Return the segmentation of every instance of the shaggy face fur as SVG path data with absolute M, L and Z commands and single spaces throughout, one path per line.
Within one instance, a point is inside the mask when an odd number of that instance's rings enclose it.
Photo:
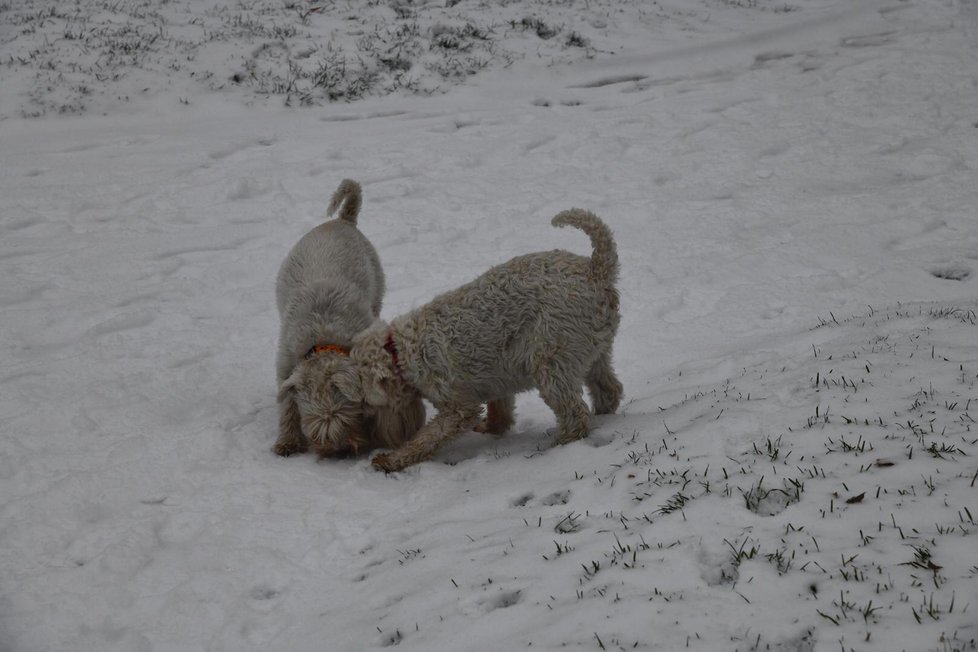
M 360 384 L 356 369 L 341 351 L 350 347 L 353 336 L 370 326 L 379 314 L 384 291 L 384 275 L 375 249 L 355 226 L 362 200 L 360 185 L 345 179 L 333 194 L 328 211 L 331 216 L 342 204 L 339 217 L 312 229 L 292 249 L 281 266 L 277 279 L 276 296 L 281 322 L 277 361 L 279 435 L 273 450 L 280 455 L 290 455 L 311 449 L 321 455 L 331 455 L 363 452 L 378 446 L 396 446 L 415 433 L 424 421 L 423 403 L 419 400 L 400 405 L 401 417 L 377 417 L 378 410 L 367 406 L 357 397 Z M 325 353 L 310 352 L 318 345 L 332 345 Z
M 611 366 L 612 343 L 620 320 L 617 289 L 618 259 L 611 232 L 594 214 L 577 208 L 557 214 L 552 223 L 557 226 L 572 225 L 585 231 L 591 237 L 594 253 L 590 259 L 560 250 L 521 256 L 490 270 L 472 282 L 440 296 L 427 305 L 393 320 L 389 326 L 380 322 L 354 338 L 350 359 L 358 367 L 358 377 L 336 378 L 337 393 L 355 398 L 372 410 L 385 409 L 395 413 L 422 396 L 432 402 L 439 412 L 416 436 L 391 452 L 375 456 L 372 464 L 382 470 L 395 471 L 430 458 L 445 441 L 472 428 L 499 434 L 512 426 L 514 394 L 534 388 L 558 417 L 558 443 L 572 442 L 586 434 L 591 414 L 581 396 L 584 385 L 588 388 L 596 414 L 614 412 L 620 403 L 623 389 Z M 487 416 L 480 422 L 481 404 L 488 404 Z M 341 392 L 340 383 L 359 382 Z
M 314 357 L 302 363 L 281 385 L 280 392 L 285 394 L 282 400 L 293 400 L 298 411 L 301 431 L 311 451 L 322 456 L 332 456 L 357 453 L 371 449 L 365 405 L 355 392 L 350 390 L 351 384 L 348 379 L 356 376 L 356 372 L 342 356 L 331 354 Z M 330 383 L 321 382 L 325 378 L 330 378 Z

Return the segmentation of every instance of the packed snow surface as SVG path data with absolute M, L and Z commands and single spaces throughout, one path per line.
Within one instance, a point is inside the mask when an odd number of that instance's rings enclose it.
M 978 4 L 973 0 L 711 0 L 519 2 L 28 2 L 0 3 L 0 651 L 401 650 L 974 650 L 978 644 L 978 81 Z M 389 284 L 383 315 L 399 314 L 515 255 L 554 248 L 589 252 L 584 234 L 550 227 L 551 216 L 570 207 L 590 208 L 612 226 L 620 249 L 622 315 L 613 359 L 628 396 L 617 414 L 598 417 L 587 440 L 554 448 L 555 417 L 534 393 L 519 396 L 516 427 L 502 439 L 468 432 L 425 463 L 388 476 L 357 460 L 276 457 L 274 273 L 294 241 L 322 220 L 329 194 L 347 176 L 364 184 L 360 227 L 380 252 Z

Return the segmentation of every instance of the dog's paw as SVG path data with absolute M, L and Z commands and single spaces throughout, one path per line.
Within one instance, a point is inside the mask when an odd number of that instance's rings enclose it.
M 285 457 L 306 452 L 308 445 L 306 442 L 291 440 L 287 441 L 279 441 L 274 445 L 272 449 L 275 454 Z
M 473 431 L 477 433 L 498 437 L 505 435 L 508 430 L 508 427 L 501 427 L 496 424 L 489 423 L 487 420 L 483 420 L 471 428 Z
M 380 453 L 373 458 L 371 462 L 375 469 L 390 473 L 402 470 L 408 465 L 396 455 L 392 453 Z

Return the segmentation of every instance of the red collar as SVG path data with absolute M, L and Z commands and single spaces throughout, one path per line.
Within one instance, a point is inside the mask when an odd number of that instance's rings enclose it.
M 349 349 L 335 344 L 315 344 L 305 355 L 305 359 L 309 359 L 315 356 L 327 353 L 334 353 L 343 356 L 348 357 L 350 353 Z
M 403 380 L 403 378 L 399 362 L 399 355 L 398 350 L 394 341 L 394 334 L 392 329 L 388 331 L 387 338 L 383 348 L 390 354 L 392 361 L 392 365 L 397 376 Z
M 397 379 L 415 391 L 414 386 L 408 379 L 404 377 L 404 371 L 401 367 L 401 358 L 400 353 L 397 349 L 397 344 L 394 343 L 394 329 L 387 330 L 387 340 L 384 344 L 384 350 L 391 355 L 391 366 L 394 370 L 394 375 L 397 376 Z

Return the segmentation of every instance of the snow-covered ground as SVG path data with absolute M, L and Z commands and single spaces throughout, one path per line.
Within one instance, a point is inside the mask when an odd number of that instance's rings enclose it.
M 978 637 L 978 10 L 975 0 L 788 0 L 764 0 L 291 3 L 9 2 L 0 8 L 0 650 L 478 650 L 975 650 Z M 394 316 L 516 254 L 557 247 L 587 253 L 585 236 L 548 225 L 553 213 L 576 205 L 596 211 L 615 231 L 622 261 L 622 322 L 614 357 L 628 397 L 618 414 L 599 418 L 589 439 L 553 449 L 554 417 L 535 394 L 520 396 L 516 429 L 501 440 L 469 433 L 422 465 L 387 477 L 362 460 L 279 459 L 269 451 L 276 435 L 274 274 L 294 240 L 322 219 L 327 198 L 344 176 L 365 186 L 361 228 L 379 249 L 389 281 L 384 315 Z M 373 86 L 357 101 L 332 103 L 309 69 L 359 57 Z M 393 42 L 413 64 L 382 62 Z

